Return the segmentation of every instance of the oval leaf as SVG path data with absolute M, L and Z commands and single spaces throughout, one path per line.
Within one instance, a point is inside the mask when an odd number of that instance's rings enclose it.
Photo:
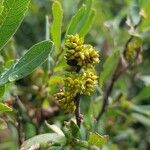
M 66 35 L 70 34 L 74 34 L 78 32 L 79 32 L 80 27 L 77 27 L 80 25 L 78 25 L 80 21 L 81 20 L 85 10 L 86 10 L 86 8 L 84 4 L 79 10 L 72 18 L 68 26 L 67 30 Z
M 139 94 L 136 95 L 133 99 L 133 101 L 139 101 L 150 98 L 150 86 L 147 86 L 143 88 L 139 93 Z
M 34 138 L 29 139 L 22 144 L 21 148 L 22 150 L 26 150 L 33 146 L 33 145 L 40 144 L 53 143 L 57 142 L 58 143 L 65 143 L 65 137 L 63 136 L 61 136 L 55 133 L 46 133 L 48 134 L 43 134 L 32 137 Z
M 6 105 L 2 103 L 0 103 L 0 112 L 11 112 L 12 110 L 12 108 L 11 108 Z
M 37 44 L 36 44 L 28 50 L 26 54 L 15 64 L 9 77 L 9 81 L 13 81 L 18 80 L 28 75 L 34 71 L 34 69 L 35 69 L 44 62 L 45 62 L 51 49 L 53 45 L 54 44 L 50 41 L 44 41 L 42 42 L 41 42 Z
M 56 52 L 60 53 L 59 52 L 61 39 L 61 28 L 62 24 L 63 12 L 61 5 L 62 4 L 58 1 L 54 1 L 52 8 L 53 16 L 53 22 L 51 30 L 52 38 L 53 39 L 56 50 Z
M 29 5 L 30 0 L 4 0 L 3 5 L 3 10 L 0 16 L 0 37 L 4 37 L 0 39 L 0 51 L 3 47 L 15 32 L 19 26 L 23 19 Z
M 92 10 L 89 15 L 89 16 L 86 21 L 84 25 L 81 29 L 79 33 L 80 36 L 83 37 L 87 34 L 93 23 L 95 18 L 95 10 Z
M 72 18 L 68 26 L 67 30 L 66 35 L 68 34 L 72 34 L 79 33 L 80 36 L 85 36 L 90 28 L 93 22 L 94 18 L 95 14 L 94 10 L 91 9 L 92 5 L 92 0 L 87 0 L 86 5 L 83 5 L 79 10 Z M 91 18 L 92 16 L 93 18 Z
M 58 134 L 59 135 L 64 136 L 64 134 L 60 128 L 55 125 L 56 124 L 50 125 L 46 120 L 45 123 L 47 126 L 49 128 L 54 132 Z
M 101 147 L 105 144 L 106 144 L 108 140 L 108 136 L 106 135 L 103 136 L 98 134 L 99 133 L 90 133 L 89 140 L 88 139 L 89 144 L 94 145 L 98 146 L 96 147 Z
M 41 42 L 32 46 L 22 58 L 8 70 L 3 73 L 0 78 L 0 84 L 1 86 L 8 82 L 9 81 L 15 81 L 20 79 L 23 78 L 31 73 L 40 65 L 47 59 L 49 53 L 52 48 L 53 44 L 51 41 L 44 41 L 42 42 Z

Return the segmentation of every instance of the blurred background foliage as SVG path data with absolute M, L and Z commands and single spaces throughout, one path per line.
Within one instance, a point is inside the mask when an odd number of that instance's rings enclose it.
M 101 149 L 106 150 L 149 150 L 150 146 L 150 80 L 150 14 L 150 0 L 94 0 L 93 7 L 97 13 L 92 27 L 89 32 L 85 37 L 85 41 L 95 46 L 100 53 L 101 62 L 97 66 L 97 73 L 101 81 L 101 71 L 106 70 L 111 71 L 109 75 L 102 86 L 98 86 L 95 94 L 89 97 L 87 96 L 83 96 L 81 102 L 81 112 L 84 116 L 84 121 L 80 130 L 83 140 L 85 140 L 87 136 L 87 131 L 92 131 L 109 135 L 109 142 Z M 1 117 L 7 119 L 9 123 L 7 124 L 9 128 L 3 129 L 0 130 L 0 150 L 13 150 L 18 149 L 18 138 L 17 130 L 15 127 L 15 120 L 19 119 L 23 123 L 21 128 L 22 136 L 27 139 L 41 133 L 49 132 L 49 130 L 45 124 L 44 120 L 48 120 L 49 123 L 59 125 L 57 126 L 62 127 L 64 121 L 68 121 L 73 115 L 64 114 L 54 99 L 54 95 L 59 89 L 63 83 L 64 67 L 66 65 L 63 60 L 58 62 L 53 69 L 56 60 L 52 60 L 50 67 L 49 78 L 45 77 L 44 72 L 41 68 L 36 69 L 31 75 L 14 83 L 7 84 L 5 87 L 5 92 L 3 97 L 3 101 L 14 107 L 17 111 L 17 115 L 9 114 L 8 115 L 0 114 Z M 34 44 L 45 39 L 46 35 L 45 31 L 46 17 L 48 15 L 51 27 L 53 17 L 51 8 L 53 1 L 47 0 L 32 0 L 31 3 L 30 8 L 23 22 L 15 35 L 5 47 L 0 58 L 0 65 L 4 64 L 8 68 L 13 62 L 13 60 L 17 59 L 24 54 L 25 50 L 32 46 Z M 110 58 L 116 49 L 117 50 L 122 51 L 126 42 L 131 35 L 129 28 L 126 23 L 128 17 L 130 17 L 134 26 L 139 20 L 139 13 L 141 9 L 143 9 L 147 19 L 143 19 L 138 28 L 138 32 L 143 40 L 143 51 L 142 62 L 138 65 L 133 66 L 117 80 L 111 96 L 109 97 L 110 103 L 108 110 L 103 116 L 97 124 L 95 119 L 102 105 L 102 96 L 109 78 L 113 71 L 114 66 L 112 65 L 116 58 L 111 58 L 108 64 L 103 66 L 105 60 Z M 79 9 L 85 1 L 83 0 L 60 0 L 63 9 L 62 40 L 63 40 L 66 30 L 67 25 L 72 17 Z M 121 93 L 122 95 L 121 99 L 117 102 L 116 97 Z M 0 128 L 7 125 L 0 119 L 1 124 Z M 15 95 L 17 103 L 13 104 Z

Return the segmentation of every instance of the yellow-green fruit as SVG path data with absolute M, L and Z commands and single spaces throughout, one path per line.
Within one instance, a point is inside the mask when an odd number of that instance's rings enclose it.
M 88 95 L 89 95 L 94 91 L 97 83 L 97 79 L 96 72 L 94 68 L 89 68 L 86 70 L 83 71 L 85 72 L 77 73 L 72 73 L 67 77 L 66 78 L 64 81 L 65 85 L 65 90 L 72 94 L 72 95 L 74 98 L 77 93 Z
M 83 94 L 88 95 L 90 95 L 93 91 L 94 93 L 94 91 L 96 87 L 97 81 L 97 77 L 94 69 L 92 68 L 93 69 L 88 69 L 88 70 L 84 72 L 83 77 L 84 87 Z
M 83 51 L 82 54 L 84 57 L 84 59 L 83 59 L 80 57 L 82 61 L 84 67 L 88 67 L 86 66 L 91 65 L 98 63 L 99 63 L 99 55 L 97 51 L 96 52 L 95 48 L 90 45 L 84 45 Z
M 73 49 L 77 50 L 77 51 L 81 49 L 84 42 L 84 39 L 79 37 L 79 35 L 77 34 L 75 35 L 68 35 L 65 42 L 65 47 L 68 49 Z
M 99 55 L 97 51 L 96 52 L 95 48 L 90 45 L 83 44 L 83 39 L 78 36 L 80 35 L 76 34 L 75 36 L 71 35 L 68 36 L 65 43 L 66 51 L 65 57 L 67 61 L 68 64 L 74 66 L 78 66 L 76 65 L 83 67 L 83 68 L 87 68 L 88 66 L 92 66 L 94 64 L 99 63 Z
M 64 109 L 65 113 L 73 113 L 74 112 L 76 107 L 75 106 L 72 94 L 66 91 L 64 90 L 66 89 L 62 89 L 56 94 L 55 98 L 56 96 L 56 100 L 60 101 L 59 102 L 60 107 L 63 109 Z
M 128 43 L 127 48 L 125 52 L 125 56 L 126 60 L 130 61 L 134 61 L 132 60 L 135 59 L 135 58 L 140 47 L 141 47 L 142 41 L 140 38 L 136 37 L 135 38 L 134 37 L 130 43 L 129 41 L 129 45 Z
M 99 55 L 95 48 L 90 45 L 88 45 L 84 44 L 84 42 L 83 38 L 80 38 L 78 34 L 74 35 L 68 35 L 65 42 L 65 47 L 66 51 L 65 58 L 70 66 L 74 66 L 76 73 L 72 73 L 68 74 L 64 80 L 64 88 L 59 91 L 56 95 L 56 99 L 58 100 L 61 107 L 62 108 L 63 108 L 66 113 L 72 113 L 75 111 L 76 107 L 74 101 L 75 96 L 78 94 L 90 95 L 95 89 L 97 83 L 97 79 L 96 72 L 93 66 L 94 64 L 99 63 Z M 79 69 L 79 70 L 76 69 L 80 68 Z
M 81 74 L 73 73 L 72 73 L 67 77 L 66 78 L 64 81 L 65 83 L 65 90 L 71 92 L 74 97 L 77 93 L 81 93 L 82 95 L 83 87 L 84 89 L 81 77 Z

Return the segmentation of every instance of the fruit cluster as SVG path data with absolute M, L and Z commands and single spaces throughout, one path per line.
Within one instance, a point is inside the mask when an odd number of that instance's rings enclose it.
M 92 66 L 94 64 L 99 63 L 99 55 L 97 51 L 90 45 L 84 44 L 84 41 L 82 37 L 81 39 L 77 33 L 75 36 L 71 35 L 68 35 L 67 38 L 65 46 L 66 50 L 66 54 L 65 57 L 67 61 L 68 64 L 73 66 L 77 65 L 83 68 L 87 68 Z
M 91 95 L 92 92 L 94 92 L 97 82 L 97 78 L 95 69 L 94 68 L 94 64 L 98 63 L 99 61 L 99 55 L 97 51 L 90 45 L 88 45 L 84 44 L 84 42 L 83 38 L 80 38 L 78 34 L 74 35 L 68 35 L 65 42 L 65 46 L 64 47 L 66 51 L 65 58 L 66 60 L 69 65 L 74 67 L 81 68 L 78 70 L 78 72 L 76 68 L 74 72 L 71 72 L 67 75 L 66 76 L 64 80 L 64 87 L 56 94 L 56 98 L 59 102 L 60 105 L 64 110 L 67 114 L 68 112 L 72 113 L 74 112 L 76 108 L 75 105 L 75 97 L 77 94 L 84 95 Z
M 60 101 L 59 102 L 60 107 L 63 109 L 64 109 L 65 113 L 73 113 L 74 112 L 76 107 L 75 108 L 74 102 L 73 98 L 74 100 L 74 98 L 72 94 L 73 93 L 68 92 L 63 88 L 64 89 L 60 89 L 60 90 L 56 95 L 56 100 Z

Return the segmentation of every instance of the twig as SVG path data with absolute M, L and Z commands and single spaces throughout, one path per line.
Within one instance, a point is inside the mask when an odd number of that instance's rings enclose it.
M 24 141 L 25 137 L 24 139 L 24 134 L 23 130 L 22 121 L 23 121 L 21 115 L 21 110 L 19 109 L 23 109 L 24 112 L 25 110 L 25 109 L 20 100 L 18 96 L 15 96 L 15 103 L 16 107 L 15 105 L 17 111 L 16 118 L 17 116 L 16 120 L 17 118 L 17 124 L 16 128 L 18 132 L 18 142 L 20 146 L 21 146 L 21 145 Z
M 17 118 L 18 122 L 17 128 L 18 132 L 18 141 L 20 146 L 21 146 L 25 139 L 23 129 L 22 123 L 22 119 L 19 115 Z
M 75 97 L 74 98 L 74 102 L 76 107 L 75 112 L 76 121 L 79 128 L 80 128 L 81 123 L 81 119 L 80 108 L 80 93 L 77 93 Z M 81 68 L 79 67 L 80 68 L 77 67 L 76 71 L 75 69 L 76 73 L 79 73 Z
M 120 56 L 117 66 L 114 72 L 107 88 L 106 89 L 105 93 L 104 94 L 103 103 L 102 108 L 98 115 L 96 119 L 97 121 L 102 117 L 103 113 L 107 110 L 108 102 L 109 95 L 110 95 L 114 86 L 115 81 L 119 78 L 122 74 L 123 73 L 131 66 L 134 61 L 132 63 L 128 63 L 127 66 L 126 66 L 122 69 L 120 69 L 120 65 L 122 60 L 121 56 Z M 125 55 L 125 52 L 129 43 L 131 42 L 134 37 L 132 34 L 131 36 L 127 41 L 125 44 L 123 52 L 123 55 Z M 142 18 L 140 18 L 140 21 L 134 26 L 135 30 L 140 24 L 142 20 Z M 139 49 L 136 56 L 134 60 L 136 60 L 138 56 L 138 54 L 139 54 L 141 50 Z
M 106 110 L 108 105 L 108 101 L 109 95 L 110 95 L 113 88 L 114 84 L 116 80 L 116 77 L 115 74 L 116 76 L 115 72 L 114 73 L 111 80 L 110 79 L 109 85 L 108 85 L 105 93 L 104 94 L 103 103 L 102 108 L 96 119 L 97 121 L 101 118 L 103 114 Z
M 77 124 L 80 128 L 81 122 L 80 109 L 80 94 L 77 94 L 74 99 L 74 102 L 76 106 L 75 115 Z
M 129 43 L 131 42 L 134 37 L 134 35 L 131 35 L 129 39 L 127 41 L 124 47 L 123 54 L 124 56 L 125 54 L 125 52 Z M 139 25 L 140 25 L 142 21 L 142 16 L 139 21 L 134 27 L 135 30 Z
M 52 68 L 50 73 L 48 75 L 49 79 L 54 73 L 54 69 L 57 65 L 59 63 L 59 59 L 63 53 L 64 51 L 65 50 L 61 47 L 60 53 L 57 54 L 54 60 L 53 68 Z
M 36 134 L 38 134 L 39 127 L 34 123 L 30 117 L 27 112 L 27 110 L 23 103 L 21 101 L 19 97 L 15 95 L 14 97 L 15 99 L 14 107 L 17 111 L 16 115 L 17 119 L 16 117 L 18 123 L 15 127 L 17 128 L 18 132 L 18 141 L 20 145 L 24 140 L 24 134 L 23 129 L 24 131 L 23 126 L 24 122 L 29 122 L 34 125 L 34 126 L 36 130 Z

